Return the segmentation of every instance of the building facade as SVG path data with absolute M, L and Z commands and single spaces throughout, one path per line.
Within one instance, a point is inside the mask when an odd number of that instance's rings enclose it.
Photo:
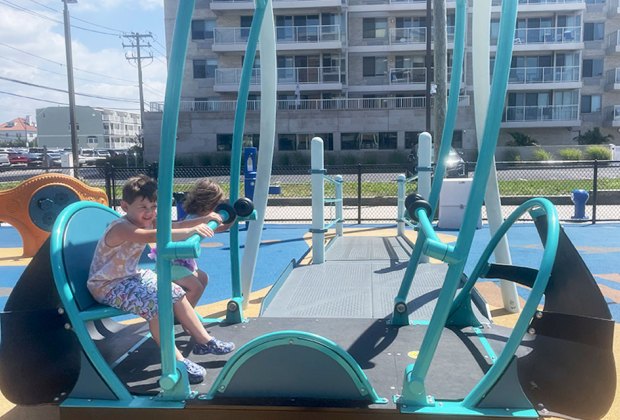
M 316 135 L 323 137 L 327 150 L 355 158 L 373 156 L 378 161 L 403 158 L 416 142 L 418 133 L 425 129 L 425 96 L 427 72 L 425 62 L 427 29 L 425 0 L 273 0 L 276 30 L 278 97 L 276 124 L 276 154 L 308 150 L 311 138 Z M 520 0 L 509 82 L 498 145 L 506 145 L 515 131 L 528 135 L 543 145 L 576 145 L 574 137 L 594 127 L 620 139 L 620 6 L 617 0 Z M 183 83 L 176 155 L 211 154 L 230 150 L 235 104 L 254 5 L 253 0 L 196 0 Z M 469 157 L 475 157 L 476 143 L 473 109 L 473 75 L 471 69 L 471 17 L 473 0 L 468 1 L 468 35 L 457 122 L 453 144 Z M 260 59 L 257 55 L 252 76 L 244 143 L 257 145 L 259 141 Z M 147 159 L 156 161 L 158 157 L 162 104 L 153 102 L 145 116 L 145 146 Z M 447 0 L 448 77 L 452 53 L 456 2 Z M 491 57 L 495 54 L 502 0 L 492 0 Z M 178 0 L 165 0 L 166 35 L 170 46 Z
M 37 137 L 37 125 L 31 120 L 30 116 L 26 116 L 26 118 L 16 118 L 8 122 L 2 123 L 0 125 L 0 143 L 8 145 L 19 144 L 26 146 L 32 145 Z
M 141 128 L 140 114 L 86 106 L 75 106 L 75 116 L 79 148 L 126 149 L 138 144 Z M 69 107 L 49 107 L 36 110 L 38 129 L 38 145 L 50 148 L 66 148 L 71 147 L 71 133 L 69 119 Z

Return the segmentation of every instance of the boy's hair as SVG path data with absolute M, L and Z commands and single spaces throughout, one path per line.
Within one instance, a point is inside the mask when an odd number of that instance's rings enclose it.
M 197 182 L 187 193 L 183 202 L 183 207 L 186 213 L 196 215 L 202 216 L 212 212 L 223 197 L 223 192 L 218 184 L 208 179 L 204 179 Z
M 123 187 L 122 194 L 122 199 L 129 204 L 132 204 L 135 199 L 142 197 L 152 202 L 157 201 L 157 184 L 155 180 L 144 174 L 132 177 L 127 180 Z

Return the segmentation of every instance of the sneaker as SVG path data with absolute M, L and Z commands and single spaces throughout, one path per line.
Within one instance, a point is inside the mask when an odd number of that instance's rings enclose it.
M 201 366 L 197 364 L 186 358 L 182 360 L 186 368 L 188 374 L 189 384 L 196 384 L 201 383 L 204 379 L 205 374 L 206 376 L 206 370 Z
M 226 354 L 232 352 L 235 348 L 234 343 L 221 341 L 213 337 L 210 341 L 205 344 L 196 344 L 193 349 L 193 353 L 198 355 L 202 355 L 210 353 L 217 355 L 221 355 Z

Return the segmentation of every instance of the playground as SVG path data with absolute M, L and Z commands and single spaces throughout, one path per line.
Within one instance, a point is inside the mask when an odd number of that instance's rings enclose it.
M 463 59 L 466 1 L 456 1 L 455 44 L 446 119 L 435 167 L 431 167 L 432 138 L 428 132 L 419 135 L 417 193 L 406 194 L 409 179 L 399 174 L 393 226 L 344 225 L 342 176 L 326 176 L 322 138 L 312 138 L 312 224 L 308 227 L 265 224 L 275 127 L 275 45 L 271 1 L 257 1 L 244 62 L 233 136 L 231 174 L 240 174 L 242 137 L 252 64 L 261 38 L 261 151 L 258 155 L 252 200 L 240 196 L 238 176 L 231 177 L 229 199 L 215 208 L 230 231 L 203 242 L 197 234 L 180 242 L 171 239 L 174 156 L 181 80 L 194 1 L 180 2 L 173 36 L 163 119 L 158 179 L 157 258 L 158 349 L 145 324 L 118 309 L 95 301 L 85 285 L 97 241 L 120 214 L 59 179 L 31 192 L 24 205 L 14 198 L 5 217 L 20 235 L 3 226 L 11 239 L 6 245 L 7 296 L 2 313 L 0 359 L 0 388 L 18 416 L 22 406 L 51 405 L 61 419 L 114 418 L 297 418 L 534 418 L 560 416 L 585 419 L 616 418 L 617 370 L 615 361 L 620 240 L 618 224 L 560 226 L 556 208 L 546 198 L 534 197 L 519 205 L 507 218 L 502 218 L 493 158 L 499 130 L 513 46 L 517 1 L 503 1 L 493 81 L 484 79 L 489 66 L 487 18 L 480 1 L 474 4 L 474 67 L 480 71 L 474 88 L 480 152 L 466 203 L 456 209 L 462 218 L 459 230 L 444 230 L 434 224 L 457 112 Z M 171 264 L 176 258 L 198 258 L 212 279 L 196 316 L 217 337 L 238 344 L 234 352 L 223 356 L 195 355 L 194 360 L 209 372 L 202 382 L 190 384 L 186 365 L 175 357 L 175 345 L 186 355 L 194 345 L 172 315 Z M 483 202 L 489 218 L 489 226 L 479 226 Z M 48 231 L 34 238 L 28 232 Z M 518 223 L 525 215 L 531 223 Z

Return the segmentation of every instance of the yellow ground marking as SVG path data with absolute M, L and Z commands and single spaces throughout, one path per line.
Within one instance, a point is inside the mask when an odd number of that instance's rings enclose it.
M 29 264 L 32 258 L 22 258 L 23 248 L 19 248 L 0 248 L 0 266 L 25 266 Z
M 412 358 L 413 359 L 417 359 L 418 355 L 419 355 L 419 351 L 411 351 L 407 353 L 408 357 Z

